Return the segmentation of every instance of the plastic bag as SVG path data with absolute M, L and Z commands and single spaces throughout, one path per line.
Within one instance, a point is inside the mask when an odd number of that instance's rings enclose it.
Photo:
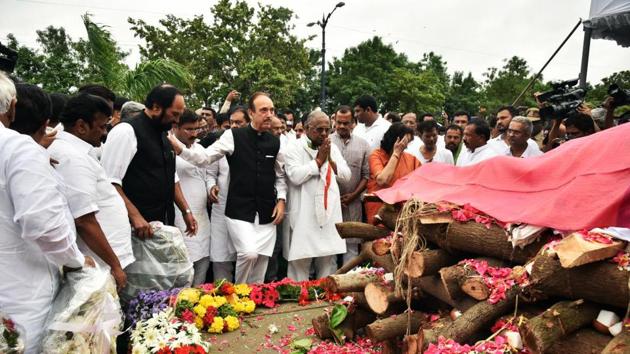
M 7 315 L 4 312 L 0 311 L 0 353 L 13 354 L 23 354 L 25 349 L 24 336 L 25 331 L 20 325 L 16 323 Z
M 187 249 L 181 231 L 175 227 L 164 225 L 160 222 L 150 222 L 154 233 L 151 238 L 142 240 L 132 236 L 132 243 L 133 251 L 136 261 L 124 269 L 127 276 L 127 286 L 121 291 L 121 297 L 124 303 L 128 303 L 132 299 L 142 290 L 164 290 L 176 287 L 187 287 L 191 285 L 193 277 L 193 264 L 189 259 Z
M 116 290 L 116 284 L 108 269 L 97 267 L 91 268 L 84 267 L 80 270 L 66 274 L 66 279 L 54 301 L 47 320 L 47 330 L 43 342 L 43 352 L 47 354 L 76 353 L 90 353 L 99 354 L 116 353 L 116 338 L 121 328 L 122 320 L 122 313 Z

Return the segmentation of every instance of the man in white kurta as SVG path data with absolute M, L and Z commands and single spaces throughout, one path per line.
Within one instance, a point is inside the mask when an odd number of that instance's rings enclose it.
M 189 259 L 193 264 L 194 271 L 193 286 L 205 283 L 210 261 L 209 257 L 210 249 L 210 221 L 207 209 L 208 196 L 210 184 L 209 175 L 206 169 L 197 167 L 180 158 L 176 157 L 176 170 L 183 194 L 197 223 L 197 235 L 184 237 L 184 241 L 187 247 Z M 199 125 L 201 118 L 187 109 L 180 118 L 173 131 L 178 140 L 185 144 L 188 148 L 198 151 L 204 151 L 203 147 L 196 142 Z M 176 207 L 174 223 L 184 235 L 187 227 L 181 212 Z
M 16 95 L 13 83 L 5 76 L 0 73 L 0 152 L 0 225 L 0 269 L 0 308 L 25 330 L 26 354 L 39 353 L 47 315 L 59 285 L 59 267 L 81 268 L 85 261 L 75 242 L 76 236 L 74 224 L 65 199 L 61 191 L 62 187 L 54 176 L 47 152 L 30 137 L 6 128 L 12 120 L 15 112 Z
M 346 253 L 346 243 L 338 234 L 334 224 L 342 221 L 340 194 L 337 180 L 347 182 L 351 176 L 351 172 L 337 147 L 329 140 L 330 121 L 327 115 L 320 111 L 310 113 L 305 125 L 305 136 L 296 142 L 287 153 L 285 166 L 289 184 L 288 216 L 290 225 L 288 257 L 288 277 L 298 281 L 308 280 L 311 264 L 314 260 L 317 279 L 336 272 L 336 255 Z
M 229 171 L 229 165 L 226 157 L 222 158 L 212 163 L 208 169 L 209 179 L 208 185 L 211 187 L 211 199 L 215 198 L 211 208 L 211 222 L 210 259 L 212 262 L 213 275 L 215 280 L 220 279 L 234 280 L 234 267 L 233 262 L 236 261 L 236 251 L 229 236 L 225 216 L 225 211 L 230 178 Z

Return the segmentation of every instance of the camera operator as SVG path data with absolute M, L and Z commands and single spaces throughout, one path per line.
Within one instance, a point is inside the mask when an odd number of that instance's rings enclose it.
M 549 151 L 566 141 L 590 135 L 595 133 L 595 124 L 590 116 L 584 113 L 575 112 L 563 121 L 562 119 L 553 119 L 552 127 L 549 133 L 546 144 L 543 150 L 545 152 Z M 563 126 L 566 133 L 563 138 L 560 133 L 561 126 Z
M 602 105 L 606 110 L 605 120 L 603 129 L 607 129 L 612 127 L 615 125 L 614 120 L 614 111 L 617 107 L 630 104 L 630 90 L 625 90 L 621 88 L 616 84 L 611 84 L 608 89 L 608 95 Z

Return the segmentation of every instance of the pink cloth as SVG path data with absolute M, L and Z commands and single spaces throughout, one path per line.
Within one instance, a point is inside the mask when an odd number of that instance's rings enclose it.
M 458 167 L 439 163 L 426 164 L 407 176 L 398 180 L 392 187 L 375 192 L 386 203 L 396 203 L 415 197 L 426 202 L 447 201 L 462 205 L 468 203 L 474 207 L 504 222 L 519 222 L 565 230 L 576 230 L 610 226 L 630 227 L 630 124 L 625 124 L 593 135 L 568 142 L 542 156 L 526 159 L 501 156 L 467 167 Z

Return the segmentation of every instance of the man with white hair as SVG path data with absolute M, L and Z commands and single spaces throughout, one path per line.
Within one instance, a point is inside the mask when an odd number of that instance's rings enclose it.
M 121 108 L 120 117 L 120 121 L 125 121 L 140 113 L 145 109 L 145 105 L 141 103 L 134 101 L 128 101 L 123 104 Z
M 315 111 L 309 114 L 305 123 L 305 136 L 296 142 L 287 153 L 285 169 L 289 182 L 288 218 L 290 223 L 290 231 L 285 243 L 285 255 L 288 261 L 288 277 L 298 281 L 308 280 L 311 264 L 314 260 L 317 278 L 322 278 L 336 271 L 336 255 L 346 253 L 346 243 L 338 234 L 334 224 L 342 221 L 341 200 L 337 181 L 348 182 L 351 177 L 351 172 L 336 145 L 331 142 L 329 135 L 331 124 L 329 117 L 321 111 Z
M 533 145 L 528 143 L 533 131 L 533 124 L 528 118 L 521 116 L 517 116 L 512 119 L 506 132 L 509 145 L 509 149 L 507 155 L 517 157 L 526 158 L 543 155 L 537 145 Z
M 80 268 L 85 264 L 93 265 L 93 260 L 82 255 L 76 244 L 76 233 L 73 220 L 58 182 L 49 163 L 49 158 L 45 150 L 30 137 L 7 128 L 15 118 L 16 90 L 12 81 L 0 71 L 0 156 L 0 235 L 0 266 L 3 270 L 0 274 L 0 308 L 25 329 L 26 347 L 25 353 L 41 353 L 40 347 L 45 328 L 45 321 L 59 284 L 59 267 Z M 46 110 L 36 110 L 42 113 Z

